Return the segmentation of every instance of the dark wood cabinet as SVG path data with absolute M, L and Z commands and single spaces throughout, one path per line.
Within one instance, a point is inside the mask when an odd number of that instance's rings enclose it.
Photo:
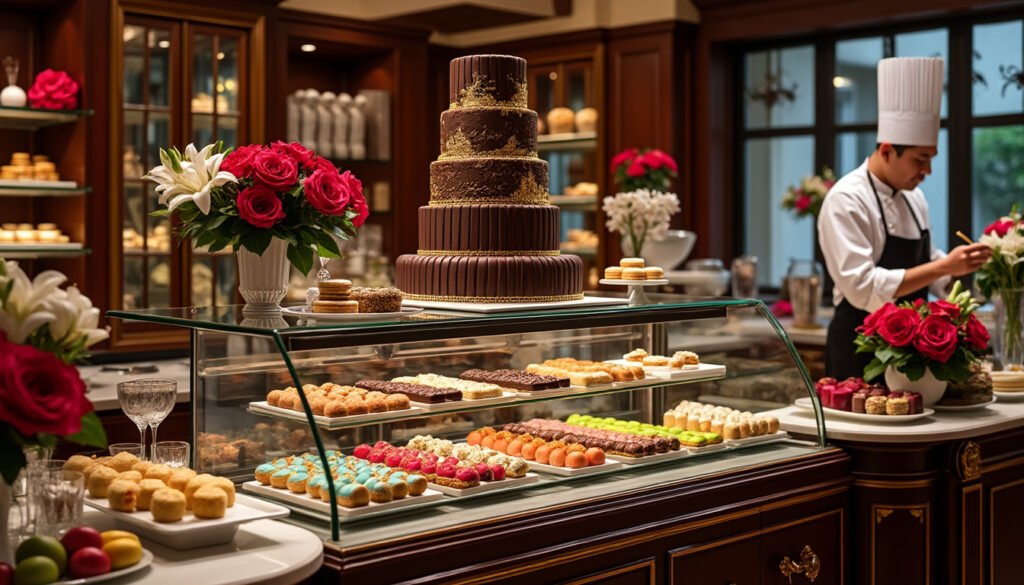
M 844 583 L 845 527 L 845 509 L 838 508 L 807 517 L 798 518 L 767 528 L 761 537 L 760 564 L 762 572 L 761 585 L 779 585 L 813 583 L 827 585 Z M 783 570 L 782 565 L 787 565 L 788 570 Z
M 668 582 L 680 585 L 743 585 L 759 583 L 761 578 L 761 549 L 758 533 L 752 532 L 708 543 L 669 552 L 669 569 Z

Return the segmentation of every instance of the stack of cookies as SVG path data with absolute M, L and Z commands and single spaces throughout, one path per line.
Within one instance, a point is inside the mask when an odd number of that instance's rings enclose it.
M 351 299 L 352 291 L 352 282 L 346 279 L 333 279 L 319 282 L 319 295 L 317 300 L 312 303 L 312 313 L 359 313 L 359 302 Z
M 23 152 L 16 152 L 12 154 L 10 165 L 0 166 L 0 179 L 9 180 L 23 180 L 56 181 L 60 179 L 55 164 L 44 155 L 33 155 Z
M 646 281 L 664 279 L 664 272 L 662 268 L 653 266 L 651 267 L 645 267 L 645 261 L 641 258 L 623 258 L 618 266 L 607 267 L 604 272 L 604 278 L 611 280 Z
M 1024 392 L 1024 371 L 1005 370 L 1003 371 L 996 371 L 991 373 L 992 387 L 994 391 L 1001 392 Z

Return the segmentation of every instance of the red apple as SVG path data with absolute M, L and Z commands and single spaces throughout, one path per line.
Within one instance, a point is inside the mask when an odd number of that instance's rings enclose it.
M 71 557 L 69 561 L 69 575 L 74 578 L 83 578 L 96 576 L 105 574 L 110 572 L 111 568 L 111 560 L 107 553 L 99 548 L 91 546 L 87 546 L 76 551 Z
M 83 548 L 88 547 L 102 548 L 103 544 L 103 539 L 99 531 L 89 526 L 77 526 L 68 530 L 61 540 L 61 543 L 69 555 Z
M 11 565 L 0 561 L 0 585 L 12 585 L 13 581 L 14 570 Z

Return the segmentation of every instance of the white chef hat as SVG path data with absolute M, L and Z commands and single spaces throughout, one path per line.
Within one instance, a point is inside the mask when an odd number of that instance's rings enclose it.
M 936 146 L 938 137 L 944 78 L 944 64 L 941 58 L 888 58 L 878 62 L 878 121 L 877 142 L 911 146 Z

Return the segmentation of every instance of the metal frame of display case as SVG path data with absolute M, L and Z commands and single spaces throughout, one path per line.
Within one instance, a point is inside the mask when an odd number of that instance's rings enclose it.
M 202 357 L 198 355 L 198 335 L 203 331 L 245 335 L 272 339 L 296 388 L 304 386 L 290 353 L 296 351 L 365 346 L 383 346 L 402 343 L 554 331 L 615 326 L 647 326 L 645 335 L 655 353 L 666 349 L 665 323 L 726 317 L 729 308 L 752 309 L 768 321 L 796 366 L 814 405 L 819 437 L 816 446 L 825 447 L 824 418 L 808 372 L 783 328 L 761 301 L 748 299 L 692 300 L 670 296 L 666 302 L 642 306 L 624 306 L 487 314 L 471 314 L 446 311 L 430 311 L 423 314 L 433 318 L 387 322 L 353 322 L 348 324 L 280 326 L 281 316 L 237 320 L 243 314 L 239 306 L 129 311 L 108 311 L 107 317 L 191 328 L 192 357 L 191 390 L 193 402 L 199 383 L 196 365 Z M 657 388 L 686 382 L 668 379 L 653 379 L 648 383 L 619 387 L 607 387 L 571 394 L 573 398 Z M 462 405 L 444 413 L 471 412 L 504 406 L 566 399 L 566 395 L 542 396 L 510 398 L 505 404 Z M 305 394 L 299 391 L 305 417 L 325 469 L 330 468 L 321 434 Z M 331 540 L 338 542 L 340 529 L 334 482 L 327 474 L 330 494 Z M 365 427 L 390 422 L 428 417 L 437 414 L 429 411 L 412 413 L 383 421 L 354 422 L 345 428 Z M 197 426 L 193 413 L 192 427 Z

